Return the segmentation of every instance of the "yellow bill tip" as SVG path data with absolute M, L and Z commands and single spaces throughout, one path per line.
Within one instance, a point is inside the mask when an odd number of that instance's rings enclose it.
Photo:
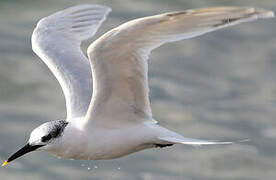
M 8 164 L 8 161 L 5 161 L 1 166 L 3 167 L 4 166 Z

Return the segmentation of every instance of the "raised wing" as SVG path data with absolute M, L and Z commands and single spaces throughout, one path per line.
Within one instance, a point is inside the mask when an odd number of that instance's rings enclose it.
M 33 50 L 44 62 L 48 66 L 59 82 L 65 95 L 67 112 L 67 119 L 69 120 L 75 117 L 82 117 L 86 115 L 92 94 L 92 78 L 90 64 L 88 60 L 82 52 L 80 46 L 82 41 L 93 36 L 107 15 L 111 10 L 110 8 L 98 5 L 79 5 L 60 11 L 42 19 L 38 23 L 32 35 L 32 46 Z
M 209 32 L 244 22 L 251 21 L 261 18 L 268 18 L 273 17 L 273 12 L 260 9 L 240 7 L 219 7 L 212 8 L 189 10 L 179 12 L 175 12 L 157 15 L 134 20 L 126 23 L 110 31 L 89 46 L 88 51 L 88 55 L 92 64 L 93 82 L 94 81 L 92 103 L 88 113 L 88 119 L 92 119 L 103 126 L 110 126 L 110 124 L 123 123 L 137 119 L 142 120 L 151 120 L 151 111 L 148 93 L 148 65 L 147 60 L 151 50 L 165 43 L 191 38 Z

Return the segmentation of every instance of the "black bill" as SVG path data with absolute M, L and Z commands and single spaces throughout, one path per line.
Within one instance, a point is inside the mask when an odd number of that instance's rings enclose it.
M 45 145 L 30 145 L 29 143 L 27 144 L 22 148 L 15 153 L 11 156 L 9 157 L 7 161 L 4 162 L 2 166 L 3 166 L 12 161 L 24 155 L 37 149 Z

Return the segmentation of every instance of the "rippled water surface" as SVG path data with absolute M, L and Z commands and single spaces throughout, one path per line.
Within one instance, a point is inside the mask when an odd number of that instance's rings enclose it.
M 276 179 L 276 173 L 276 31 L 275 19 L 259 21 L 245 24 L 212 33 L 193 39 L 166 45 L 153 52 L 150 59 L 149 68 L 150 94 L 154 116 L 161 124 L 182 134 L 187 137 L 226 140 L 249 138 L 251 142 L 241 145 L 193 148 L 180 145 L 164 149 L 154 149 L 142 151 L 117 160 L 99 161 L 74 161 L 59 159 L 42 152 L 36 152 L 19 159 L 8 166 L 0 169 L 0 179 L 15 180 L 49 179 L 58 180 L 64 179 L 129 180 L 176 180 L 216 180 L 220 179 L 233 180 L 249 180 Z M 0 159 L 3 160 L 25 143 L 31 130 L 42 123 L 51 120 L 61 119 L 65 117 L 65 107 L 63 95 L 58 83 L 48 69 L 31 50 L 30 37 L 37 21 L 42 17 L 61 9 L 77 4 L 75 0 L 20 0 L 16 1 L 0 0 L 0 148 Z M 276 11 L 276 2 L 272 0 L 141 0 L 121 0 L 103 1 L 85 0 L 78 3 L 99 3 L 112 7 L 113 11 L 100 29 L 96 36 L 83 45 L 84 51 L 90 42 L 107 30 L 131 19 L 164 12 L 211 6 L 223 6 L 227 5 L 244 6 L 254 6 L 266 8 Z

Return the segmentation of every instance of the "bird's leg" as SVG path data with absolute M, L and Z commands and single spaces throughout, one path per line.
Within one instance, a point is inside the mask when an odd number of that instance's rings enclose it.
M 163 148 L 166 147 L 174 145 L 172 144 L 155 144 L 155 147 Z

